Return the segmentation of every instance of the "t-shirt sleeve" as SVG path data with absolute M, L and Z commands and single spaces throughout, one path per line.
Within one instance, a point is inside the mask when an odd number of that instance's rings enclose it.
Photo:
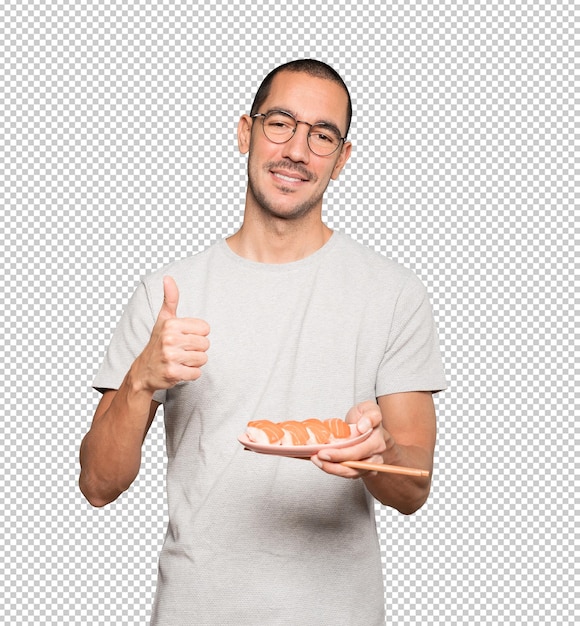
M 142 351 L 149 340 L 156 319 L 145 284 L 141 282 L 130 299 L 114 332 L 102 364 L 93 382 L 93 387 L 101 393 L 109 389 L 118 389 L 133 362 Z M 154 394 L 153 399 L 158 402 L 163 402 L 165 398 L 165 390 L 160 390 Z
M 441 391 L 447 387 L 440 351 L 438 338 L 432 311 L 427 292 L 422 283 L 416 277 L 404 286 L 397 300 L 383 357 L 379 367 L 376 386 L 376 397 L 393 393 L 413 391 Z

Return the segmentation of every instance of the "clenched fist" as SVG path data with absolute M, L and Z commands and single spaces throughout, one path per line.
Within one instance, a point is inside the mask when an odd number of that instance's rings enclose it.
M 209 347 L 208 335 L 210 331 L 209 325 L 202 319 L 177 317 L 177 307 L 179 299 L 179 292 L 173 277 L 165 276 L 163 281 L 164 293 L 164 300 L 151 334 L 150 340 L 133 365 L 133 374 L 143 387 L 150 392 L 173 387 L 179 382 L 197 380 L 201 375 L 201 368 L 207 361 L 207 351 Z

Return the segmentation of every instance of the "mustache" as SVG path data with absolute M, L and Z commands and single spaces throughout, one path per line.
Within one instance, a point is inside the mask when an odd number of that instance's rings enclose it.
M 310 181 L 317 181 L 317 176 L 309 171 L 302 165 L 289 160 L 282 160 L 275 162 L 267 162 L 264 167 L 269 170 L 276 169 L 283 169 L 289 171 L 294 172 L 298 174 L 303 178 Z

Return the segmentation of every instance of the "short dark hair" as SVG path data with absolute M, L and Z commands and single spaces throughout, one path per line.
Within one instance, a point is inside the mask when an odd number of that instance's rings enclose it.
M 250 116 L 258 113 L 263 103 L 269 95 L 272 83 L 276 75 L 284 71 L 299 73 L 305 73 L 311 76 L 332 81 L 342 86 L 347 96 L 347 126 L 345 137 L 347 136 L 350 128 L 352 113 L 352 103 L 349 91 L 344 81 L 338 73 L 332 67 L 325 63 L 314 59 L 298 59 L 279 66 L 274 69 L 265 77 L 257 91 L 250 112 Z

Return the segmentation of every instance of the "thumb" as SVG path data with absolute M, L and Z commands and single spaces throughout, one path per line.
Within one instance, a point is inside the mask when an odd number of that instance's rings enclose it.
M 171 276 L 164 276 L 163 280 L 164 296 L 163 303 L 159 313 L 158 320 L 161 316 L 165 319 L 172 317 L 177 317 L 177 309 L 179 298 L 179 291 L 175 281 Z
M 345 417 L 345 421 L 349 424 L 353 424 L 357 423 L 363 413 L 359 404 L 352 406 Z

